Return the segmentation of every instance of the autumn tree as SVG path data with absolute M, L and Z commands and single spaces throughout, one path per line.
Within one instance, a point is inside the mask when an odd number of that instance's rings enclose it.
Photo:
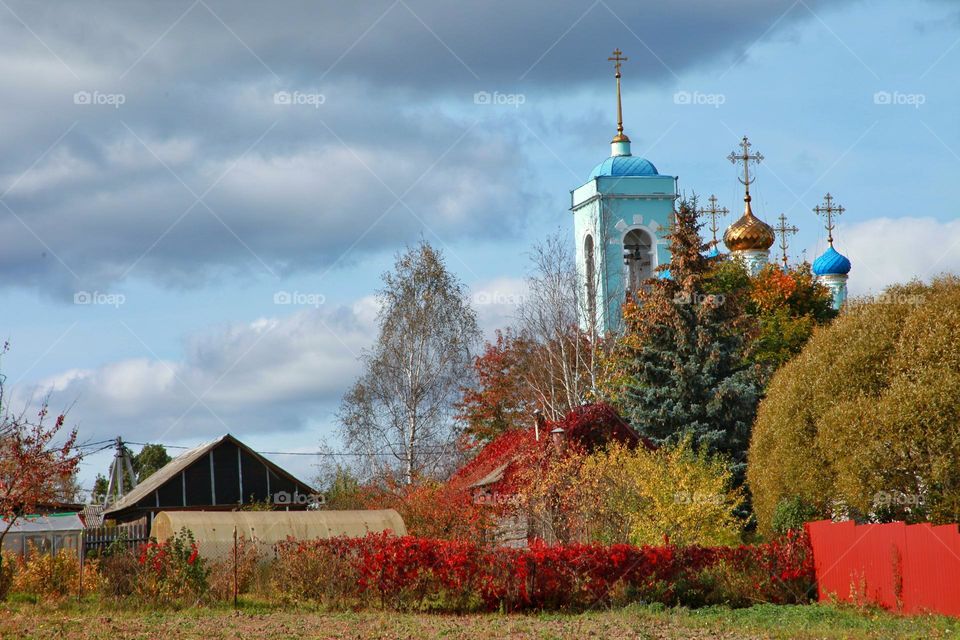
M 865 520 L 952 523 L 960 519 L 960 474 L 956 462 L 960 454 L 960 280 L 956 276 L 944 276 L 926 285 L 917 282 L 891 287 L 876 299 L 849 300 L 840 316 L 827 327 L 815 333 L 798 356 L 783 366 L 774 376 L 760 406 L 749 451 L 748 479 L 760 530 L 769 533 L 785 511 L 792 509 L 819 516 L 846 515 Z
M 64 486 L 70 486 L 79 461 L 75 448 L 77 430 L 65 430 L 65 415 L 61 414 L 51 418 L 46 400 L 34 417 L 29 417 L 27 409 L 16 413 L 9 407 L 9 395 L 4 383 L 4 378 L 0 375 L 0 519 L 0 549 L 8 532 L 20 518 L 36 512 L 42 505 L 64 501 Z
M 827 287 L 816 280 L 807 262 L 787 268 L 772 264 L 766 266 L 755 275 L 751 276 L 742 262 L 735 260 L 723 260 L 714 264 L 708 277 L 707 288 L 712 293 L 726 295 L 740 295 L 744 301 L 744 311 L 753 327 L 748 333 L 747 359 L 758 366 L 765 381 L 778 368 L 798 354 L 817 326 L 825 325 L 837 315 L 832 306 L 832 295 Z
M 424 241 L 397 256 L 393 271 L 383 274 L 383 287 L 378 294 L 380 309 L 378 316 L 379 334 L 375 345 L 362 356 L 364 372 L 343 398 L 339 412 L 340 434 L 348 450 L 362 454 L 368 474 L 387 467 L 399 473 L 408 485 L 418 476 L 442 473 L 456 450 L 455 403 L 466 380 L 471 374 L 472 352 L 481 339 L 476 316 L 467 299 L 465 287 L 447 268 L 440 253 Z

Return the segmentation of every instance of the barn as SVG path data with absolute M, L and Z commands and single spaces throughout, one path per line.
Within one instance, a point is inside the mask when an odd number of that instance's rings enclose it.
M 156 513 L 165 510 L 229 511 L 254 503 L 269 503 L 277 509 L 290 510 L 302 510 L 307 508 L 310 497 L 316 495 L 314 489 L 271 461 L 259 454 L 230 434 L 226 434 L 216 439 L 184 452 L 138 485 L 104 511 L 104 519 L 120 523 L 141 521 L 150 526 Z

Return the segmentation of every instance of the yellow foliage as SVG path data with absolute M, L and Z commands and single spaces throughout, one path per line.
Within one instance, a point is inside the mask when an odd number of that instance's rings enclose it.
M 79 593 L 80 581 L 80 562 L 76 552 L 62 548 L 56 555 L 31 550 L 26 560 L 20 560 L 13 580 L 12 591 L 31 594 L 47 599 L 58 599 Z M 87 561 L 84 566 L 83 576 L 84 590 L 92 592 L 100 587 L 100 579 L 95 562 Z
M 781 500 L 798 497 L 825 513 L 839 508 L 864 515 L 876 515 L 893 501 L 894 517 L 914 521 L 955 522 L 960 518 L 960 470 L 955 463 L 960 456 L 960 379 L 960 279 L 945 276 L 928 285 L 914 283 L 889 289 L 877 300 L 853 301 L 830 327 L 818 329 L 800 355 L 780 369 L 771 381 L 754 426 L 748 462 L 748 479 L 761 532 L 768 533 L 776 507 Z
M 665 536 L 675 544 L 733 544 L 739 541 L 742 524 L 733 512 L 743 504 L 742 491 L 731 488 L 731 475 L 726 460 L 694 452 L 688 440 L 676 446 L 650 451 L 642 447 L 632 450 L 616 444 L 591 455 L 570 455 L 554 464 L 533 485 L 535 494 L 528 497 L 537 522 L 551 522 L 557 539 L 610 543 L 663 544 Z

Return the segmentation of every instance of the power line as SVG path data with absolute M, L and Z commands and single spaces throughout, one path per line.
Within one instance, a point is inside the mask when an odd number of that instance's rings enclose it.
M 327 456 L 331 457 L 344 456 L 356 456 L 360 457 L 375 456 L 386 456 L 397 457 L 396 454 L 389 452 L 371 452 L 367 453 L 355 452 L 338 452 L 316 451 L 312 452 L 254 451 L 256 453 L 262 455 L 316 456 Z M 178 449 L 187 450 L 195 448 L 181 445 L 168 445 L 160 443 L 144 443 L 140 442 L 124 441 L 127 444 L 142 446 L 150 444 L 159 444 L 167 449 Z M 434 453 L 449 451 L 450 449 L 446 447 L 416 447 L 415 451 Z

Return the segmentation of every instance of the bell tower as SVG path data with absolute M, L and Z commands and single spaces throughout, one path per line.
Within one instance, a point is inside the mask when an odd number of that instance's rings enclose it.
M 641 157 L 632 155 L 630 138 L 624 133 L 621 88 L 621 64 L 627 60 L 617 48 L 608 60 L 614 62 L 616 84 L 617 132 L 611 141 L 610 156 L 595 167 L 585 183 L 571 192 L 571 210 L 573 214 L 580 304 L 580 325 L 583 330 L 594 330 L 601 335 L 622 330 L 622 304 L 650 279 L 655 276 L 657 266 L 669 262 L 669 248 L 666 236 L 672 223 L 677 177 L 659 173 L 653 163 Z

